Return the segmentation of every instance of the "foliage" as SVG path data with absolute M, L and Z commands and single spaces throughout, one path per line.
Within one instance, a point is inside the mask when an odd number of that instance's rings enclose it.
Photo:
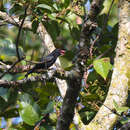
M 22 30 L 22 34 L 20 38 L 19 49 L 21 56 L 26 55 L 26 59 L 37 60 L 46 53 L 46 48 L 41 45 L 41 41 L 42 42 L 37 34 L 37 29 L 40 22 L 44 25 L 54 42 L 56 47 L 61 48 L 68 50 L 68 51 L 64 57 L 60 58 L 62 67 L 65 70 L 71 70 L 73 66 L 72 60 L 76 54 L 75 49 L 78 42 L 80 38 L 81 27 L 82 25 L 77 23 L 77 18 L 81 18 L 80 19 L 82 23 L 83 17 L 83 7 L 79 9 L 71 0 L 60 0 L 62 1 L 54 0 L 0 0 L 0 9 L 3 11 L 8 13 L 8 15 L 13 16 L 18 15 L 19 19 L 23 19 L 25 6 L 28 4 L 30 5 L 27 18 L 32 24 L 32 31 Z M 6 121 L 11 118 L 17 117 L 21 116 L 22 120 L 23 121 L 17 124 L 10 123 L 10 127 L 9 125 L 8 128 L 17 129 L 32 129 L 37 122 L 44 116 L 49 113 L 49 117 L 46 118 L 44 122 L 40 126 L 42 130 L 46 129 L 51 130 L 55 129 L 57 117 L 59 116 L 59 112 L 62 103 L 62 99 L 60 95 L 57 87 L 54 81 L 49 81 L 42 83 L 36 83 L 26 84 L 16 89 L 12 87 L 8 89 L 1 86 L 0 89 L 0 116 L 5 118 Z M 107 94 L 108 88 L 110 82 L 111 74 L 109 72 L 112 68 L 114 53 L 114 48 L 116 44 L 117 40 L 118 30 L 118 22 L 116 13 L 117 5 L 115 2 L 112 12 L 107 25 L 103 25 L 104 21 L 107 17 L 106 12 L 107 7 L 110 3 L 105 2 L 104 7 L 101 12 L 97 19 L 98 23 L 98 27 L 97 32 L 92 32 L 92 35 L 95 40 L 97 34 L 101 33 L 102 37 L 100 41 L 94 46 L 93 51 L 93 57 L 87 59 L 85 68 L 92 64 L 94 65 L 89 75 L 87 81 L 87 85 L 90 87 L 83 86 L 79 96 L 78 103 L 83 104 L 78 109 L 82 121 L 86 124 L 90 122 L 93 118 L 101 105 L 98 101 L 103 102 Z M 11 64 L 17 59 L 15 43 L 17 35 L 18 28 L 9 24 L 0 27 L 0 61 L 6 64 Z M 24 72 L 19 74 L 7 74 L 2 78 L 9 81 L 13 81 L 24 78 Z M 110 53 L 108 53 L 102 58 L 95 60 L 98 56 L 105 53 L 109 48 L 112 48 Z M 115 104 L 116 110 L 120 113 L 125 111 L 126 107 L 120 108 Z M 27 64 L 24 60 L 18 64 L 21 65 L 25 65 Z M 105 31 L 100 31 L 105 27 Z M 0 70 L 0 75 L 4 72 Z M 75 124 L 71 124 L 71 127 L 72 127 Z M 81 3 L 82 6 L 85 3 Z M 81 12 L 78 15 L 77 12 Z
M 101 58 L 103 59 L 96 60 L 93 62 L 94 68 L 98 74 L 99 73 L 105 80 L 107 76 L 110 69 L 111 71 L 112 67 L 112 64 L 111 66 L 109 58 Z

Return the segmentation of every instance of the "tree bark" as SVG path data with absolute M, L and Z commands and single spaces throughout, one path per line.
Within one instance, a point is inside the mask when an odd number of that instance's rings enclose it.
M 68 79 L 68 82 L 69 86 L 66 92 L 66 94 L 64 98 L 63 103 L 61 110 L 60 116 L 57 122 L 56 130 L 69 130 L 70 123 L 73 121 L 74 113 L 75 106 L 77 101 L 77 98 L 79 94 L 81 87 L 81 79 L 79 78 L 82 78 L 78 75 L 79 76 L 73 76 L 72 79 Z
M 119 106 L 120 107 L 125 105 L 127 97 L 128 97 L 128 86 L 130 86 L 130 29 L 130 23 L 129 19 L 130 15 L 129 9 L 130 11 L 130 1 L 126 0 L 120 0 L 119 7 L 120 12 L 119 13 L 119 30 L 118 41 L 116 49 L 116 56 L 114 60 L 114 66 L 111 83 L 108 93 L 108 94 L 104 103 L 104 105 L 108 106 L 110 109 L 114 109 L 114 105 L 113 101 L 114 99 Z M 95 117 L 91 122 L 90 124 L 86 126 L 86 129 L 99 130 L 110 130 L 116 122 L 118 118 L 118 116 L 110 111 L 109 109 L 104 106 L 102 106 L 98 112 Z

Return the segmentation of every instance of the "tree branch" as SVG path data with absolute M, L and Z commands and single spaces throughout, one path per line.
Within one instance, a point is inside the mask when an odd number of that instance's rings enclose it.
M 81 87 L 81 81 L 80 77 L 82 76 L 77 75 L 79 76 L 74 76 L 69 80 L 68 81 L 69 86 L 66 92 L 66 94 L 64 98 L 63 103 L 61 110 L 60 117 L 59 116 L 56 128 L 58 130 L 68 130 L 71 122 L 73 121 L 74 113 L 74 109 L 77 102 L 77 98 L 79 94 Z
M 38 76 L 35 77 L 33 75 L 32 77 L 20 80 L 14 81 L 0 80 L 0 87 L 10 88 L 11 87 L 15 87 L 15 88 L 20 86 L 21 85 L 28 83 L 36 82 L 41 81 L 39 82 L 46 81 L 47 81 L 53 78 L 54 77 L 49 77 L 49 78 L 45 75 L 42 75 Z
M 0 77 L 0 79 L 7 73 L 17 65 L 15 64 L 17 64 L 22 60 L 24 59 L 24 57 L 22 58 L 19 60 L 19 59 L 11 65 L 11 67 L 4 72 Z
M 8 14 L 1 11 L 0 12 L 0 19 L 4 20 L 4 22 L 6 22 L 15 26 L 20 27 L 21 21 L 20 21 L 18 16 L 9 16 Z M 24 29 L 28 30 L 32 30 L 32 29 L 31 25 L 32 23 L 28 21 L 24 21 L 24 23 L 22 27 Z

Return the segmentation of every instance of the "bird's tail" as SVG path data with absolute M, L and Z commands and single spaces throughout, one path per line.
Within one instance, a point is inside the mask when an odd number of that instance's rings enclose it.
M 34 67 L 26 73 L 25 77 L 27 78 L 29 74 L 33 73 L 33 72 L 35 69 L 35 67 Z

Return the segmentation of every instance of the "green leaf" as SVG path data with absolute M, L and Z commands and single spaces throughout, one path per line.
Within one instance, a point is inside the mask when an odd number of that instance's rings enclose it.
M 130 121 L 130 117 L 125 117 L 127 118 L 123 118 L 120 120 L 121 124 L 125 124 L 129 122 Z
M 48 14 L 48 18 L 50 18 L 52 20 L 56 20 L 56 15 L 54 14 Z
M 54 113 L 50 113 L 49 115 L 49 118 L 53 124 L 56 124 L 57 120 L 57 114 L 53 112 Z
M 117 113 L 121 114 L 121 113 L 126 111 L 130 108 L 128 107 L 119 107 L 115 100 L 113 100 L 114 105 L 117 112 Z
M 72 37 L 76 40 L 78 41 L 80 37 L 80 30 L 78 28 L 74 27 L 73 27 L 71 31 Z
M 64 7 L 67 8 L 69 6 L 70 2 L 70 0 L 64 0 Z
M 115 0 L 113 5 L 112 6 L 110 16 L 109 14 L 108 25 L 109 25 L 113 27 L 118 21 L 118 17 L 117 16 L 118 12 L 117 8 L 118 8 L 117 0 Z M 100 14 L 105 14 L 103 13 L 108 14 L 109 10 L 109 9 L 111 5 L 112 0 L 107 1 L 109 0 L 105 0 L 103 4 L 104 8 L 101 12 Z
M 5 119 L 9 118 L 18 117 L 19 115 L 17 111 L 17 108 L 14 108 L 17 106 L 11 106 L 7 108 L 5 112 L 3 112 L 1 116 L 4 116 Z M 6 102 L 6 104 L 7 104 L 7 103 Z
M 47 105 L 49 101 L 50 103 L 50 98 L 47 97 L 51 96 L 52 97 L 59 96 L 59 94 L 58 87 L 56 86 L 57 85 L 51 82 L 46 82 L 46 85 L 41 88 L 37 88 L 35 89 L 39 96 L 39 100 L 40 98 L 39 103 L 40 107 L 45 108 L 46 108 Z
M 49 104 L 47 106 L 46 110 L 43 111 L 43 114 L 45 114 L 53 112 L 54 108 L 54 106 L 55 102 L 51 101 L 53 102 L 49 102 Z
M 92 120 L 95 114 L 95 112 L 93 111 L 83 111 L 83 113 L 81 108 L 81 111 L 79 113 L 81 118 L 83 122 L 83 123 L 87 124 L 86 123 L 90 122 L 90 120 Z
M 106 79 L 109 72 L 112 68 L 112 65 L 110 63 L 110 59 L 108 58 L 101 58 L 103 59 L 94 60 L 93 64 L 94 66 L 94 68 L 98 74 L 99 74 L 105 79 Z
M 15 128 L 8 128 L 8 130 L 18 130 Z
M 32 30 L 35 34 L 36 33 L 39 23 L 39 21 L 38 20 L 34 20 L 32 23 Z
M 119 114 L 121 114 L 121 113 L 126 111 L 130 108 L 128 107 L 119 107 L 116 109 Z
M 32 126 L 38 121 L 40 120 L 40 109 L 38 105 L 39 104 L 37 104 L 34 102 L 32 97 L 28 94 L 24 93 L 25 94 L 21 94 L 20 97 L 20 101 L 18 102 L 19 106 L 19 113 L 24 122 Z
M 72 62 L 68 60 L 68 59 L 64 57 L 60 57 L 61 64 L 62 68 L 67 69 L 71 69 L 72 66 L 73 68 L 73 66 Z M 69 67 L 70 67 L 71 68 L 69 68 Z
M 38 2 L 38 0 L 33 0 L 33 2 Z
M 24 13 L 23 6 L 21 6 L 18 2 L 16 5 L 15 3 L 9 11 L 9 12 L 12 16 L 14 14 L 19 15 L 23 15 Z
M 40 130 L 55 130 L 57 129 L 53 126 L 47 125 L 45 123 L 44 127 L 42 126 L 41 125 Z
M 53 40 L 54 41 L 55 41 L 57 37 L 58 37 L 60 33 L 60 29 L 59 25 L 57 21 L 51 20 L 53 21 L 45 22 L 43 23 L 47 30 L 51 36 Z M 52 30 L 53 30 L 53 31 L 52 32 Z
M 90 94 L 84 97 L 86 101 L 90 101 L 99 100 L 99 96 L 96 94 Z
M 0 87 L 0 96 L 7 102 L 10 94 L 9 93 L 8 89 L 6 88 Z
M 44 4 L 40 4 L 37 6 L 37 8 L 41 8 L 46 9 L 50 11 L 52 11 L 52 7 L 48 5 Z
M 68 22 L 67 19 L 63 17 L 59 17 L 57 16 L 56 18 L 62 21 L 63 22 L 64 22 L 69 24 L 69 20 Z

